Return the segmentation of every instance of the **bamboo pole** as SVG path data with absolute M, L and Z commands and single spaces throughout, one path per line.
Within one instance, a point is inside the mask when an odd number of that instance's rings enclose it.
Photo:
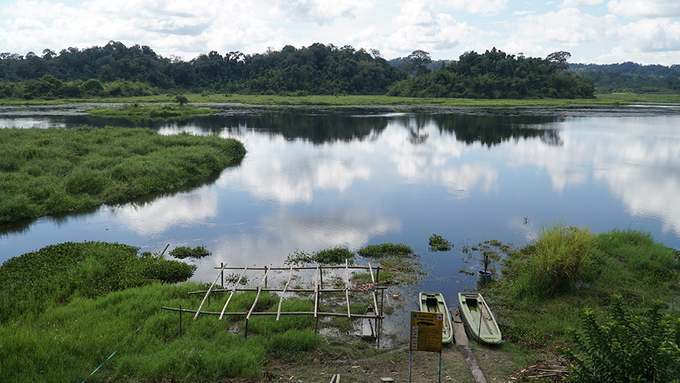
M 318 316 L 346 317 L 346 313 L 324 312 L 318 311 Z M 312 315 L 316 314 L 312 311 L 302 312 L 286 312 L 282 311 L 280 315 Z M 196 310 L 174 308 L 168 307 L 162 307 L 162 309 L 166 310 L 190 313 L 196 313 Z M 251 316 L 262 316 L 277 315 L 276 312 L 254 312 L 250 312 Z M 352 314 L 351 318 L 368 318 L 372 319 L 376 318 L 376 315 Z M 249 312 L 225 312 L 224 315 L 238 315 L 243 316 L 248 315 Z M 213 315 L 218 316 L 222 313 L 218 312 L 203 311 L 199 312 L 204 315 Z
M 199 307 L 197 311 L 195 317 L 194 315 L 194 320 L 197 320 L 198 317 L 202 307 L 209 296 L 215 284 L 220 277 L 219 273 L 211 285 Z M 224 264 L 221 269 L 223 270 L 224 268 Z
M 347 315 L 349 319 L 351 316 L 350 312 L 349 291 L 350 284 L 349 277 L 348 261 L 347 258 L 345 264 L 346 274 L 345 291 L 347 307 Z
M 265 282 L 267 278 L 268 272 L 269 270 L 267 269 L 263 278 L 263 279 L 258 287 L 257 293 L 254 301 L 246 317 L 246 321 L 248 321 L 251 315 L 251 314 L 256 306 L 257 302 L 258 302 L 261 291 L 262 286 Z
M 374 308 L 377 316 L 379 314 L 382 314 L 378 312 L 379 309 L 377 304 L 376 289 L 373 289 L 372 291 L 372 295 L 374 304 Z M 371 274 L 372 281 L 375 287 L 375 280 L 370 262 L 368 264 L 370 274 Z
M 248 266 L 246 266 L 243 271 L 238 280 L 235 284 L 233 290 L 232 288 L 231 293 L 228 298 L 222 310 L 220 315 L 219 320 L 222 320 L 225 311 L 230 300 L 234 294 L 235 291 L 237 291 L 237 288 L 244 275 L 248 269 Z
M 284 295 L 292 278 L 293 267 L 291 265 L 290 270 L 289 279 L 284 287 L 283 291 L 281 295 L 278 307 L 277 315 L 276 320 L 277 321 L 279 320 L 281 312 L 281 308 L 283 299 L 283 295 Z
M 319 295 L 319 267 L 317 264 L 317 270 L 315 284 L 315 302 L 314 313 L 314 317 L 317 318 L 318 307 Z
M 286 292 L 297 293 L 313 293 L 317 291 L 314 289 L 287 289 Z M 320 293 L 341 293 L 345 291 L 345 287 L 341 289 L 319 289 Z M 253 291 L 257 291 L 257 288 L 241 288 L 235 290 L 236 292 Z M 231 292 L 231 289 L 213 289 L 211 293 L 226 292 Z M 205 294 L 207 291 L 195 291 L 187 293 L 190 295 L 197 294 Z M 376 286 L 375 289 L 378 290 L 383 290 L 389 288 L 385 286 Z M 268 291 L 273 292 L 283 292 L 283 289 L 268 289 Z M 252 268 L 248 270 L 253 270 Z
M 277 271 L 286 271 L 290 269 L 287 267 L 253 267 L 249 270 L 265 270 L 265 269 Z M 296 266 L 295 269 L 298 270 L 314 270 L 318 267 L 314 266 Z M 342 265 L 328 265 L 323 268 L 330 269 L 343 269 L 346 267 Z M 348 267 L 351 269 L 369 269 L 369 266 L 349 265 Z M 244 267 L 225 267 L 225 270 L 242 270 Z M 221 268 L 215 265 L 214 269 L 218 270 Z M 381 269 L 380 267 L 376 267 L 375 270 Z

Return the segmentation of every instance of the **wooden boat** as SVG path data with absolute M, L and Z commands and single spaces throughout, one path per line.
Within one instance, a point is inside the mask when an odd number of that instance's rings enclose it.
M 481 294 L 477 293 L 459 293 L 460 313 L 466 326 L 472 337 L 481 343 L 488 344 L 499 344 L 503 340 L 497 323 L 489 308 Z
M 376 340 L 376 317 L 372 318 L 362 318 L 362 338 L 366 340 Z M 364 315 L 369 316 L 374 316 L 375 312 L 373 308 L 373 305 L 369 305 L 365 311 Z
M 453 337 L 453 328 L 449 311 L 442 293 L 425 293 L 421 292 L 419 295 L 419 303 L 421 311 L 430 312 L 434 312 L 443 314 L 442 343 L 446 344 L 451 342 Z

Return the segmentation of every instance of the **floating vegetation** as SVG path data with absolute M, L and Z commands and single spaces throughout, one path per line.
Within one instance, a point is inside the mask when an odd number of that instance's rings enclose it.
M 449 251 L 454 246 L 442 236 L 435 234 L 429 237 L 429 247 L 430 251 Z
M 182 246 L 174 249 L 170 251 L 170 255 L 176 258 L 181 259 L 190 258 L 194 258 L 198 259 L 212 255 L 212 253 L 207 250 L 204 246 L 200 245 L 193 248 Z
M 473 261 L 477 261 L 483 266 L 484 274 L 491 273 L 495 273 L 496 269 L 492 266 L 500 261 L 502 257 L 508 254 L 512 249 L 511 245 L 504 244 L 497 240 L 486 240 L 470 247 L 466 246 L 462 247 L 462 252 L 467 255 L 462 259 L 466 263 Z M 471 274 L 463 269 L 458 271 L 470 275 Z
M 364 257 L 369 258 L 381 258 L 391 256 L 407 256 L 413 254 L 414 250 L 410 247 L 406 245 L 402 244 L 382 243 L 384 244 L 372 245 L 368 245 L 358 250 L 358 254 Z
M 300 265 L 316 263 L 327 265 L 334 265 L 343 263 L 347 260 L 349 264 L 353 264 L 355 253 L 345 248 L 339 247 L 335 247 L 333 248 L 325 249 L 311 254 L 304 251 L 296 251 L 288 256 L 284 264 L 287 265 Z

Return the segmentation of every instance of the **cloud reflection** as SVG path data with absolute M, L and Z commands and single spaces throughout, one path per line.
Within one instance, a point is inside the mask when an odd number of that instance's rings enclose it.
M 127 204 L 109 208 L 113 213 L 115 219 L 121 221 L 139 235 L 144 236 L 151 236 L 163 233 L 173 227 L 194 225 L 199 225 L 207 219 L 213 217 L 217 214 L 217 205 L 218 197 L 213 187 L 207 186 L 188 192 L 175 194 L 154 199 L 153 203 L 137 204 Z
M 605 182 L 613 193 L 621 199 L 630 213 L 635 216 L 654 216 L 662 221 L 664 230 L 680 234 L 680 137 L 677 132 L 667 129 L 668 126 L 675 126 L 674 121 L 659 117 L 645 124 L 633 119 L 617 119 L 598 126 L 589 119 L 577 120 L 564 125 L 561 134 L 564 144 L 558 147 L 547 145 L 537 140 L 522 141 L 511 147 L 508 157 L 511 166 L 530 164 L 546 170 L 551 179 L 554 190 L 558 191 L 585 183 L 591 174 L 594 180 Z M 615 122 L 616 128 L 611 128 Z
M 366 245 L 372 237 L 401 230 L 402 225 L 398 217 L 377 217 L 373 214 L 362 210 L 347 211 L 343 210 L 333 211 L 329 215 L 301 214 L 287 210 L 281 210 L 275 214 L 262 217 L 254 233 L 229 234 L 219 239 L 213 252 L 214 256 L 204 263 L 200 263 L 194 279 L 199 280 L 213 279 L 215 274 L 214 267 L 218 267 L 223 262 L 235 267 L 275 265 L 281 267 L 288 255 L 296 251 L 313 252 L 338 246 L 356 250 Z

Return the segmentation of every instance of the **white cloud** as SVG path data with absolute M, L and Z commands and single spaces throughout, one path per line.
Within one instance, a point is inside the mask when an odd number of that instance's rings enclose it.
M 607 7 L 612 14 L 629 17 L 644 18 L 669 17 L 676 17 L 680 16 L 680 2 L 676 0 L 612 0 L 607 3 Z
M 497 15 L 508 6 L 508 0 L 476 0 L 472 1 L 468 0 L 448 0 L 445 4 L 457 9 L 463 9 L 470 13 L 483 15 L 484 16 Z
M 332 1 L 316 0 L 281 0 L 272 10 L 272 15 L 284 17 L 297 22 L 313 22 L 321 25 L 331 23 L 338 18 L 347 17 L 352 18 L 371 9 L 373 5 L 372 1 L 362 0 L 336 0 Z
M 560 8 L 580 8 L 584 7 L 597 5 L 601 4 L 604 0 L 565 0 L 560 4 Z
M 518 20 L 516 24 L 517 36 L 513 36 L 511 40 L 516 39 L 537 42 L 541 41 L 562 44 L 567 47 L 573 48 L 585 43 L 601 41 L 616 35 L 618 25 L 616 17 L 610 15 L 599 17 L 588 14 L 584 14 L 576 8 L 567 8 L 556 12 L 551 12 L 541 15 L 532 15 Z
M 400 15 L 395 18 L 395 23 L 399 29 L 387 37 L 385 43 L 387 52 L 421 49 L 430 52 L 442 49 L 449 49 L 458 45 L 462 41 L 471 39 L 475 34 L 480 36 L 481 32 L 469 26 L 464 22 L 458 22 L 451 15 L 444 13 L 435 13 L 432 4 L 425 0 L 410 0 L 402 5 Z

